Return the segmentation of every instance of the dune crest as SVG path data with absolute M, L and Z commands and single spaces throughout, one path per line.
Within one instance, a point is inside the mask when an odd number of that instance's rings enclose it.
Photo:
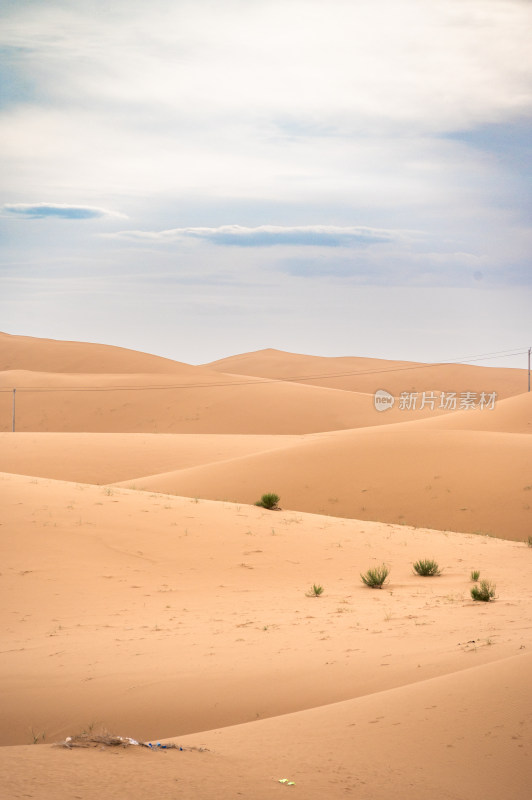
M 244 375 L 285 380 L 351 391 L 375 393 L 376 389 L 383 388 L 398 396 L 402 392 L 421 392 L 431 390 L 450 392 L 497 392 L 500 399 L 527 391 L 526 373 L 525 369 L 498 368 L 456 363 L 442 363 L 430 364 L 415 362 L 357 357 L 324 357 L 299 354 L 269 349 L 245 353 L 204 364 L 205 368 Z
M 17 370 L 58 373 L 115 373 L 119 374 L 130 373 L 174 373 L 189 369 L 189 365 L 164 358 L 124 348 L 103 344 L 56 340 L 14 335 L 0 332 L 0 371 Z

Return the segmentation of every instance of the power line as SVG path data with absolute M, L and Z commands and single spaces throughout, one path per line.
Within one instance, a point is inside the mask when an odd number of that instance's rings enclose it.
M 505 350 L 436 362 L 398 367 L 305 375 L 300 375 L 278 378 L 267 378 L 259 376 L 253 376 L 250 380 L 230 381 L 223 381 L 211 383 L 167 384 L 112 386 L 61 387 L 57 386 L 18 387 L 16 391 L 31 392 L 99 392 L 122 391 L 138 391 L 184 389 L 221 388 L 236 386 L 256 385 L 267 383 L 284 383 L 309 381 L 345 377 L 387 374 L 405 371 L 412 371 L 431 368 L 437 366 L 460 365 L 470 364 L 475 361 L 488 360 L 496 358 L 507 358 L 528 353 L 528 349 Z M 13 392 L 14 388 L 0 388 L 0 392 Z

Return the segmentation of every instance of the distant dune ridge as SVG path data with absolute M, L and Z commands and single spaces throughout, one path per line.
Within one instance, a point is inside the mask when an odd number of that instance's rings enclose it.
M 8 800 L 27 795 L 46 800 L 110 798 L 230 800 L 240 794 L 263 800 L 291 791 L 307 798 L 468 798 L 530 800 L 532 765 L 532 549 L 525 544 L 532 531 L 532 394 L 526 392 L 526 371 L 464 365 L 428 365 L 360 358 L 324 358 L 265 350 L 194 366 L 117 347 L 0 334 L 0 567 L 2 643 L 0 674 L 0 795 Z M 162 739 L 201 749 L 155 753 L 133 747 L 110 754 L 98 750 L 64 751 L 49 743 L 100 725 L 134 739 Z M 497 392 L 495 408 L 487 410 L 400 409 L 400 393 Z M 470 596 L 472 568 L 496 583 L 496 601 L 476 604 Z M 384 561 L 390 569 L 389 583 L 380 591 L 364 587 L 359 573 Z M 436 558 L 443 572 L 438 578 L 419 578 L 411 567 L 418 558 Z M 377 412 L 372 398 L 379 388 L 397 397 L 393 410 Z M 280 494 L 280 511 L 268 511 L 253 504 L 267 490 Z M 12 388 L 16 387 L 16 433 L 11 433 Z M 325 587 L 319 599 L 306 596 L 313 582 Z
M 526 370 L 484 367 L 467 364 L 433 364 L 355 357 L 323 357 L 303 355 L 270 349 L 238 355 L 205 364 L 206 368 L 256 377 L 288 379 L 296 382 L 351 391 L 374 393 L 376 389 L 383 388 L 396 395 L 402 392 L 433 390 L 463 392 L 497 391 L 500 398 L 520 393 L 526 390 Z
M 0 371 L 13 370 L 52 373 L 133 374 L 140 373 L 177 373 L 193 371 L 192 367 L 172 360 L 123 348 L 101 344 L 66 341 L 11 335 L 0 332 Z
M 102 345 L 34 339 L 0 334 L 0 390 L 0 421 L 0 431 L 11 430 L 11 397 L 8 390 L 17 387 L 17 431 L 185 433 L 297 434 L 389 424 L 445 413 L 437 407 L 403 411 L 397 405 L 384 413 L 376 413 L 373 400 L 375 389 L 383 388 L 395 394 L 412 391 L 457 392 L 497 392 L 500 399 L 526 391 L 525 371 L 463 365 L 424 365 L 368 359 L 332 359 L 304 356 L 265 350 L 202 366 L 193 366 L 123 349 Z M 219 372 L 219 363 L 243 373 Z M 340 378 L 334 377 L 340 371 L 348 375 Z
M 524 370 L 457 365 L 422 365 L 372 359 L 311 357 L 271 350 L 245 354 L 198 367 L 109 346 L 1 335 L 0 340 L 0 384 L 7 390 L 0 393 L 1 446 L 0 469 L 48 477 L 98 483 L 119 483 L 160 492 L 251 503 L 269 488 L 280 494 L 286 508 L 325 514 L 475 532 L 522 540 L 530 530 L 532 469 L 532 395 L 526 392 L 510 396 L 525 383 Z M 445 411 L 428 407 L 414 411 L 400 409 L 398 400 L 392 410 L 376 412 L 372 393 L 384 385 L 399 397 L 401 391 L 432 392 L 497 392 L 494 409 Z M 8 388 L 17 385 L 15 438 L 9 433 L 13 398 Z

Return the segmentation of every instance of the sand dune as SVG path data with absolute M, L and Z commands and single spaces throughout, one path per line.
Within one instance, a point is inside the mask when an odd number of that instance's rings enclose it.
M 501 784 L 510 797 L 528 798 L 532 776 L 530 757 L 532 706 L 530 674 L 532 658 L 529 654 L 344 702 L 261 722 L 186 738 L 189 743 L 202 742 L 222 759 L 233 757 L 246 767 L 257 791 L 253 796 L 268 798 L 267 784 L 278 776 L 289 776 L 306 798 L 341 797 L 347 794 L 384 800 L 392 796 L 422 800 L 429 795 L 440 798 L 501 798 Z
M 496 392 L 502 398 L 525 392 L 527 387 L 527 375 L 525 369 L 494 368 L 467 364 L 435 364 L 354 357 L 320 357 L 292 353 L 271 349 L 266 349 L 234 356 L 205 364 L 207 368 L 236 374 L 286 380 L 351 391 L 374 393 L 377 389 L 382 388 L 397 396 L 402 392 L 418 392 L 434 390 L 448 392 Z
M 126 480 L 131 481 L 148 473 L 155 473 L 160 471 L 182 469 L 285 446 L 302 438 L 295 436 L 283 436 L 187 434 L 43 433 L 0 433 L 0 471 L 84 483 L 104 484 Z
M 473 409 L 465 411 L 458 411 L 435 418 L 427 418 L 417 427 L 429 427 L 433 429 L 458 430 L 471 430 L 527 434 L 532 434 L 532 393 L 525 393 L 498 401 L 493 409 L 487 410 Z
M 170 740 L 184 747 L 208 747 L 206 752 L 151 752 L 137 748 L 114 752 L 114 758 L 99 751 L 63 751 L 49 746 L 1 748 L 0 771 L 8 800 L 30 790 L 42 800 L 61 800 L 73 797 L 90 800 L 96 796 L 120 798 L 139 800 L 155 795 L 163 800 L 200 797 L 206 800 L 227 800 L 241 795 L 266 800 L 289 791 L 313 800 L 350 796 L 386 800 L 391 796 L 424 800 L 428 794 L 437 798 L 500 800 L 501 796 L 528 800 L 532 778 L 530 751 L 531 730 L 530 655 L 519 656 L 361 698 L 284 716 Z M 296 784 L 290 788 L 278 782 L 287 777 Z
M 61 800 L 75 796 L 81 800 L 91 800 L 97 795 L 109 798 L 127 797 L 136 800 L 155 795 L 165 800 L 200 797 L 206 800 L 226 800 L 240 795 L 265 800 L 291 792 L 313 800 L 350 796 L 387 800 L 390 796 L 423 800 L 429 795 L 439 798 L 500 800 L 501 796 L 528 800 L 532 773 L 530 754 L 531 700 L 530 687 L 531 655 L 522 655 L 373 695 L 302 712 L 171 740 L 183 747 L 208 747 L 206 752 L 152 752 L 137 748 L 115 752 L 113 757 L 99 751 L 65 751 L 46 746 L 1 748 L 0 769 L 8 800 L 30 790 L 43 800 Z M 278 782 L 286 776 L 296 785 L 289 787 Z
M 0 562 L 2 653 L 0 679 L 0 796 L 56 800 L 147 797 L 222 800 L 244 796 L 264 800 L 291 792 L 312 800 L 344 797 L 472 800 L 528 799 L 530 792 L 532 593 L 530 578 L 532 493 L 532 395 L 523 392 L 524 371 L 360 359 L 323 359 L 265 350 L 198 367 L 107 346 L 0 335 Z M 374 410 L 375 388 L 400 391 L 498 392 L 494 410 L 458 412 Z M 101 725 L 120 735 L 146 740 L 167 739 L 206 750 L 151 752 L 145 749 L 66 751 L 45 744 Z M 470 599 L 472 568 L 497 584 L 497 600 L 487 606 Z M 391 577 L 383 591 L 372 591 L 361 583 L 359 573 L 385 561 Z M 444 570 L 438 578 L 420 578 L 411 570 L 414 560 L 434 557 Z M 278 491 L 284 511 L 267 511 L 252 505 L 264 491 Z M 16 433 L 11 433 L 12 387 L 16 390 Z M 306 596 L 312 583 L 326 587 L 320 599 Z
M 382 413 L 375 411 L 372 394 L 222 374 L 206 368 L 176 365 L 179 374 L 99 374 L 4 371 L 0 376 L 4 388 L 17 384 L 17 431 L 35 431 L 32 437 L 2 435 L 1 470 L 93 483 L 119 483 L 175 494 L 252 503 L 266 490 L 277 491 L 288 509 L 491 534 L 516 539 L 529 535 L 531 510 L 527 487 L 532 485 L 530 443 L 525 435 L 532 430 L 532 394 L 527 393 L 497 401 L 493 410 L 451 412 L 438 417 L 428 408 L 416 414 L 396 407 Z M 231 367 L 256 359 L 265 373 L 265 364 L 274 364 L 278 373 L 315 366 L 312 359 L 271 351 L 238 357 Z M 501 395 L 516 371 L 454 365 L 451 369 L 469 375 L 495 375 Z M 12 395 L 0 391 L 0 411 L 4 432 L 10 428 Z M 69 343 L 85 365 L 96 346 Z M 446 365 L 426 369 L 434 386 L 443 384 Z M 26 349 L 44 348 L 43 362 L 50 343 L 24 339 Z M 67 438 L 36 434 L 45 431 L 71 432 Z M 170 434 L 179 432 L 186 437 L 172 440 Z M 46 385 L 55 391 L 37 391 Z
M 17 370 L 58 373 L 174 373 L 191 372 L 195 369 L 189 365 L 153 355 L 114 346 L 81 342 L 56 340 L 12 335 L 0 331 L 0 371 Z
M 3 631 L 1 743 L 19 746 L 44 732 L 48 743 L 99 722 L 124 735 L 145 739 L 175 736 L 184 744 L 206 743 L 208 753 L 150 753 L 125 751 L 112 758 L 101 752 L 70 753 L 45 746 L 1 748 L 0 769 L 6 799 L 24 792 L 48 798 L 94 797 L 105 784 L 104 797 L 123 796 L 125 778 L 130 798 L 144 797 L 150 782 L 157 797 L 175 797 L 177 776 L 184 796 L 235 797 L 235 787 L 258 799 L 287 789 L 276 781 L 289 776 L 308 797 L 343 797 L 348 790 L 385 798 L 392 785 L 417 799 L 430 788 L 434 796 L 470 798 L 474 784 L 483 797 L 495 798 L 495 774 L 516 798 L 524 798 L 529 776 L 530 666 L 524 652 L 531 646 L 532 612 L 528 548 L 513 542 L 456 534 L 168 497 L 31 478 L 3 475 L 0 481 L 3 513 L 1 533 L 3 602 L 0 612 Z M 481 609 L 469 597 L 469 570 L 474 567 L 497 582 L 498 601 Z M 389 587 L 381 592 L 364 588 L 357 573 L 384 560 L 391 566 Z M 429 554 L 445 568 L 440 578 L 422 579 L 412 574 L 412 561 Z M 326 593 L 319 599 L 304 596 L 311 582 L 323 583 Z
M 109 346 L 74 342 L 62 342 L 0 334 L 0 431 L 12 430 L 12 388 L 16 388 L 16 427 L 17 431 L 185 433 L 294 434 L 380 425 L 418 419 L 433 417 L 446 412 L 436 406 L 405 412 L 398 405 L 384 414 L 376 412 L 372 399 L 376 389 L 385 388 L 398 397 L 401 392 L 419 391 L 496 392 L 501 399 L 523 391 L 526 383 L 525 371 L 454 365 L 426 365 L 370 359 L 326 359 L 272 351 L 247 354 L 200 367 Z M 224 367 L 240 374 L 219 373 Z
M 294 510 L 468 532 L 478 532 L 521 541 L 529 535 L 532 510 L 532 439 L 526 434 L 489 433 L 482 431 L 443 431 L 421 428 L 414 424 L 337 432 L 316 437 L 273 451 L 144 478 L 138 482 L 143 489 L 183 495 L 252 503 L 266 491 L 274 491 L 281 496 L 283 507 Z
M 180 470 L 276 449 L 281 449 L 312 441 L 324 442 L 328 434 L 294 435 L 187 434 L 69 433 L 5 433 L 0 433 L 0 471 L 81 482 L 103 484 L 156 476 L 159 485 L 169 492 L 172 488 L 173 473 Z M 512 433 L 532 433 L 532 394 L 526 394 L 498 402 L 494 410 L 457 412 L 437 418 L 428 418 L 407 427 L 415 439 L 422 429 L 449 430 L 470 430 Z M 389 430 L 403 430 L 404 426 Z
M 142 375 L 79 375 L 7 371 L 0 374 L 0 431 L 10 431 L 12 426 L 12 388 L 16 388 L 16 430 L 51 432 L 172 433 L 297 434 L 393 423 L 404 419 L 404 412 L 395 408 L 383 414 L 375 410 L 372 395 L 283 382 L 271 382 L 260 379 L 226 375 L 191 367 L 194 372 L 177 376 L 156 374 Z M 409 413 L 410 418 L 423 418 L 438 412 L 426 409 Z

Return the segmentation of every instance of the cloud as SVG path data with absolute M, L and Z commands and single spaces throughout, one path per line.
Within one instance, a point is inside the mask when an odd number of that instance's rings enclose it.
M 218 245 L 244 247 L 299 246 L 340 247 L 365 247 L 371 245 L 391 242 L 402 236 L 399 232 L 366 227 L 320 225 L 298 226 L 283 226 L 265 225 L 254 227 L 247 227 L 236 225 L 226 225 L 218 227 L 197 227 L 177 228 L 159 231 L 143 231 L 137 230 L 123 231 L 108 235 L 109 237 L 141 242 L 152 242 L 170 243 L 186 238 L 198 239 Z
M 0 210 L 3 216 L 12 216 L 21 218 L 34 219 L 54 218 L 58 219 L 77 220 L 96 219 L 106 217 L 114 217 L 125 218 L 126 215 L 103 208 L 98 207 L 48 203 L 26 204 L 22 203 L 10 204 L 3 204 Z
M 30 82 L 56 103 L 105 105 L 111 112 L 141 106 L 155 110 L 159 119 L 164 110 L 187 109 L 186 117 L 210 115 L 274 120 L 294 117 L 299 130 L 324 125 L 326 129 L 354 133 L 364 121 L 373 131 L 397 125 L 403 130 L 453 130 L 466 119 L 469 126 L 527 112 L 530 95 L 530 4 L 519 0 L 501 2 L 441 0 L 427 4 L 416 0 L 360 0 L 356 4 L 345 0 L 271 0 L 267 4 L 230 0 L 223 3 L 157 0 L 150 3 L 117 0 L 101 14 L 88 12 L 86 3 L 51 1 L 34 5 L 18 2 L 4 13 L 0 45 L 9 49 L 9 60 L 16 84 Z
M 343 351 L 346 341 L 367 343 L 366 327 L 382 339 L 384 356 L 390 341 L 410 357 L 424 346 L 431 361 L 442 342 L 465 340 L 507 341 L 509 346 L 527 336 L 531 251 L 529 146 L 532 90 L 531 3 L 526 0 L 356 0 L 272 0 L 268 2 L 193 0 L 116 0 L 112 3 L 67 0 L 5 0 L 0 5 L 0 63 L 5 86 L 0 87 L 0 168 L 4 186 L 0 216 L 6 269 L 29 280 L 0 293 L 17 331 L 21 324 L 41 325 L 41 335 L 101 339 L 99 298 L 89 310 L 81 294 L 78 307 L 63 296 L 51 312 L 48 295 L 28 308 L 32 278 L 44 281 L 62 275 L 103 276 L 113 294 L 117 329 L 127 331 L 139 303 L 146 309 L 147 325 L 130 333 L 141 350 L 149 349 L 149 324 L 154 341 L 210 340 L 220 347 L 220 331 L 235 333 L 226 351 L 236 350 L 249 329 L 232 322 L 236 305 L 251 318 L 264 313 L 270 321 L 256 345 L 309 350 L 329 337 L 331 352 Z M 225 319 L 194 321 L 198 314 L 222 301 L 231 312 Z M 482 309 L 476 296 L 497 294 L 506 286 L 509 294 Z M 108 204 L 127 213 L 128 222 L 106 209 Z M 384 296 L 389 297 L 388 314 L 378 313 Z M 122 231 L 113 238 L 100 235 L 104 228 Z M 128 277 L 133 270 L 148 276 L 141 281 Z M 377 316 L 383 321 L 377 334 L 371 321 Z M 156 274 L 173 275 L 159 285 Z M 27 202 L 53 198 L 53 204 Z
M 479 159 L 477 145 L 443 136 L 497 123 L 507 128 L 530 113 L 532 55 L 529 40 L 532 4 L 511 0 L 501 2 L 441 0 L 432 4 L 413 0 L 359 0 L 273 0 L 264 4 L 240 0 L 183 2 L 118 0 L 99 13 L 78 0 L 16 1 L 0 13 L 0 57 L 8 67 L 10 104 L 0 112 L 3 137 L 0 170 L 14 197 L 40 196 L 67 200 L 60 187 L 75 185 L 94 198 L 116 195 L 145 198 L 147 206 L 157 194 L 178 197 L 268 198 L 330 205 L 332 201 L 362 209 L 422 203 L 427 210 L 444 192 L 482 182 L 482 203 L 488 203 L 490 186 L 505 186 L 501 176 L 484 175 L 495 170 L 495 160 Z M 385 227 L 390 222 L 367 215 L 356 219 Z M 346 222 L 338 214 L 327 214 L 332 223 Z M 219 224 L 222 220 L 209 218 L 206 224 Z M 163 229 L 167 222 L 149 224 Z M 460 156 L 468 149 L 465 166 Z

